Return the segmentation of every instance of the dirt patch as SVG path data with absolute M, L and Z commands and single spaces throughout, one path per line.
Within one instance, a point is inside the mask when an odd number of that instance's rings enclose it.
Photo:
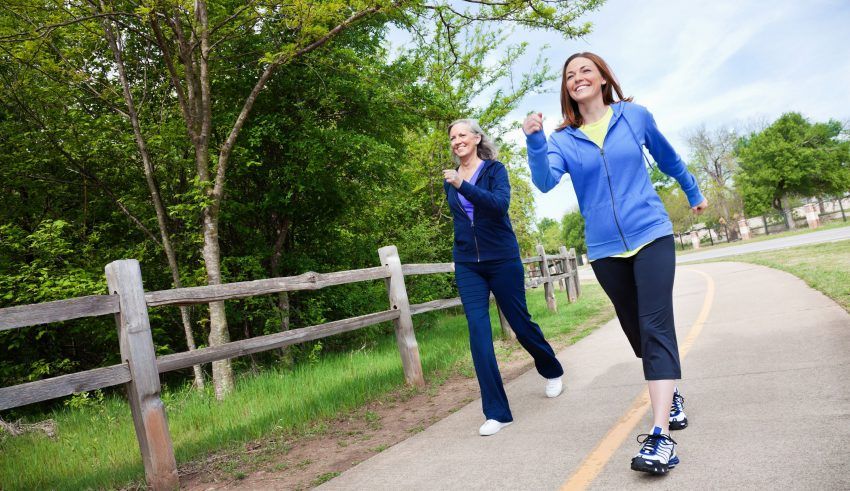
M 219 452 L 202 461 L 184 465 L 179 468 L 181 488 L 192 491 L 209 490 L 254 490 L 258 489 L 295 490 L 309 489 L 329 480 L 359 463 L 409 437 L 451 414 L 480 396 L 470 361 L 466 360 L 449 374 L 430 374 L 427 387 L 419 389 L 405 388 L 393 392 L 344 416 L 320 422 L 305 433 L 253 441 L 237 449 Z M 510 381 L 533 367 L 532 358 L 515 342 L 496 341 L 496 348 L 503 380 Z M 613 315 L 609 310 L 590 320 L 574 332 L 549 340 L 557 353 Z

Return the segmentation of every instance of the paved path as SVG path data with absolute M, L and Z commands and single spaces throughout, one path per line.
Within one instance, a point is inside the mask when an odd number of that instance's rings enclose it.
M 543 379 L 533 370 L 506 384 L 516 422 L 493 437 L 479 437 L 476 430 L 483 421 L 479 399 L 434 425 L 353 468 L 320 487 L 329 490 L 466 490 L 470 489 L 543 490 L 560 489 L 569 479 L 583 478 L 588 489 L 850 489 L 850 315 L 833 302 L 789 274 L 754 265 L 738 263 L 714 263 L 678 268 L 675 290 L 675 305 L 685 377 L 681 383 L 691 427 L 674 433 L 682 463 L 666 477 L 656 478 L 629 470 L 630 457 L 638 450 L 634 437 L 650 428 L 650 418 L 641 406 L 644 387 L 639 360 L 635 359 L 615 320 L 558 354 L 566 370 L 565 392 L 555 400 L 543 397 Z
M 742 242 L 737 245 L 717 248 L 710 248 L 700 252 L 677 255 L 677 264 L 684 264 L 732 256 L 740 254 L 780 249 L 818 243 L 850 240 L 850 226 L 814 232 L 787 237 L 783 237 L 755 242 Z M 579 276 L 582 281 L 596 281 L 593 271 L 589 265 L 579 267 Z
M 738 245 L 690 253 L 677 256 L 677 264 L 701 261 L 740 254 L 786 248 L 816 243 L 831 242 L 850 239 L 850 226 L 832 229 L 755 242 L 742 242 Z

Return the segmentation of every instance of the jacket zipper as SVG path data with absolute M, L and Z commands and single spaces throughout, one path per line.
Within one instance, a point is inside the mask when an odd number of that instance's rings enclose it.
M 477 262 L 481 263 L 480 262 L 480 254 L 477 241 L 477 237 L 475 232 L 474 221 L 471 220 L 472 230 L 475 247 L 476 248 Z
M 480 263 L 480 252 L 478 247 L 477 238 L 475 231 L 474 220 L 470 219 L 472 230 L 473 237 L 476 250 L 477 261 L 475 261 Z M 462 204 L 459 199 L 458 193 L 456 188 L 455 192 L 456 194 L 456 200 L 461 210 L 462 214 L 468 218 Z
M 621 117 L 625 118 L 625 116 L 616 113 L 612 115 L 612 122 L 607 131 L 603 140 L 603 146 L 599 148 L 605 170 L 608 183 L 609 191 L 612 201 L 612 210 L 615 223 L 626 251 L 630 250 L 621 226 L 617 217 L 615 200 L 613 190 L 613 186 L 607 161 L 604 151 L 604 144 L 611 132 L 618 119 Z M 590 142 L 596 146 L 596 144 L 587 138 L 580 134 L 577 136 Z
M 604 148 L 599 148 L 600 152 L 605 168 L 608 185 L 612 201 L 612 208 L 614 219 L 616 225 L 622 241 L 627 251 L 630 250 L 625 238 L 624 234 L 617 217 L 615 200 L 613 191 L 613 187 L 612 183 L 609 169 L 606 156 L 605 158 Z

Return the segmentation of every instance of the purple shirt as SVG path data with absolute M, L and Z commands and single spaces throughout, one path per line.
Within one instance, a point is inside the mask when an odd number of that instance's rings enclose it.
M 466 213 L 472 222 L 473 219 L 474 205 L 470 202 L 462 195 L 458 192 L 458 197 L 461 204 Z M 468 182 L 473 185 L 476 183 L 480 172 L 483 167 L 483 161 L 482 161 Z

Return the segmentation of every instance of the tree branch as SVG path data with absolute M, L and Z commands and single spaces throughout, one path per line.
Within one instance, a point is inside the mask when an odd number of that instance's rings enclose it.
M 0 43 L 7 41 L 12 41 L 16 43 L 24 41 L 40 39 L 49 36 L 55 30 L 59 28 L 84 22 L 89 20 L 98 19 L 109 17 L 119 17 L 124 16 L 137 17 L 135 14 L 126 12 L 112 12 L 108 13 L 100 13 L 73 19 L 63 22 L 37 27 L 33 30 L 38 35 L 33 35 L 28 32 L 21 32 L 4 36 L 0 36 Z M 5 8 L 8 11 L 15 13 L 9 9 Z
M 157 182 L 145 139 L 142 133 L 140 123 L 127 77 L 121 49 L 118 44 L 117 37 L 108 19 L 102 20 L 105 37 L 113 53 L 119 78 L 122 85 L 126 105 L 135 139 L 142 162 L 145 176 L 156 214 L 161 236 L 161 243 L 166 251 L 169 261 L 172 260 L 171 244 L 168 234 L 167 216 Z M 105 7 L 101 2 L 101 8 Z M 176 268 L 176 261 L 174 267 Z
M 190 108 L 190 104 L 182 85 L 172 58 L 172 54 L 166 41 L 158 20 L 155 14 L 151 12 L 150 21 L 155 37 L 156 42 L 163 54 L 163 58 L 170 76 L 172 85 L 176 92 L 180 108 L 186 123 L 188 135 L 191 141 L 195 141 L 197 137 L 195 130 L 195 123 L 193 114 Z
M 234 13 L 212 28 L 209 33 L 211 36 L 226 25 L 231 21 L 239 16 L 251 7 L 255 0 L 249 0 L 247 4 L 243 7 L 235 12 Z

